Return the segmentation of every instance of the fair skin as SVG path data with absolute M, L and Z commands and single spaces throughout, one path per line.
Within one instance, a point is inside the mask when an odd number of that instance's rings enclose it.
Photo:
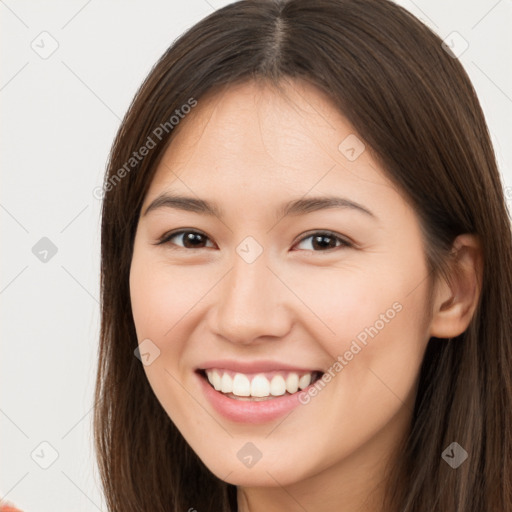
M 419 223 L 414 210 L 373 159 L 368 146 L 353 162 L 337 148 L 355 130 L 322 93 L 305 82 L 293 81 L 286 86 L 286 97 L 253 82 L 230 86 L 223 92 L 200 99 L 196 108 L 181 125 L 158 167 L 144 200 L 136 234 L 130 277 L 132 309 L 139 343 L 148 338 L 160 349 L 160 356 L 143 368 L 157 399 L 195 452 L 216 477 L 238 486 L 239 511 L 380 511 L 385 482 L 385 464 L 400 455 L 403 439 L 409 428 L 422 358 L 429 337 L 451 338 L 466 330 L 478 300 L 481 266 L 479 242 L 468 234 L 457 238 L 459 272 L 451 284 L 440 280 L 435 289 L 432 311 L 427 311 L 428 275 Z M 202 361 L 222 358 L 249 361 L 267 359 L 326 371 L 366 327 L 371 326 L 397 302 L 402 307 L 309 403 L 294 408 L 285 418 L 256 424 L 232 421 L 219 414 L 202 393 L 195 370 Z M 374 215 L 352 208 L 332 208 L 276 218 L 280 204 L 296 199 L 328 195 L 340 196 L 358 203 Z M 223 217 L 165 207 L 144 211 L 158 195 L 171 192 L 217 203 Z M 264 251 L 251 264 L 238 255 L 237 246 L 250 235 Z M 249 440 L 263 454 L 252 468 L 242 464 L 236 454 Z M 179 228 L 204 234 L 194 246 L 182 234 L 156 246 L 162 236 Z M 327 247 L 315 244 L 312 235 L 325 229 L 354 244 L 346 247 L 330 236 Z

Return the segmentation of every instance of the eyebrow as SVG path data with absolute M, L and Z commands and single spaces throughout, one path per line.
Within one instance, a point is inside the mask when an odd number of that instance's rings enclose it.
M 377 218 L 375 214 L 360 204 L 343 197 L 333 196 L 320 196 L 316 197 L 301 198 L 290 201 L 281 205 L 276 214 L 277 218 L 282 218 L 288 216 L 301 215 L 325 209 L 339 208 L 340 209 L 349 209 L 361 212 L 375 219 Z M 162 208 L 168 208 L 188 211 L 205 215 L 218 217 L 220 220 L 224 215 L 217 204 L 202 199 L 166 193 L 168 194 L 162 194 L 155 198 L 146 209 L 143 216 L 154 210 Z

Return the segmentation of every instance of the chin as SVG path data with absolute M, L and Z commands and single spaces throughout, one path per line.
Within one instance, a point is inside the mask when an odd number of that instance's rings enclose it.
M 292 485 L 306 478 L 314 472 L 312 468 L 308 472 L 308 468 L 299 466 L 292 460 L 287 460 L 282 457 L 276 461 L 273 457 L 266 460 L 264 456 L 251 466 L 247 466 L 237 458 L 236 452 L 232 454 L 233 463 L 227 463 L 228 458 L 220 453 L 211 454 L 211 458 L 202 458 L 203 462 L 214 475 L 221 480 L 233 485 L 248 487 L 275 487 Z M 230 453 L 228 449 L 222 453 Z M 276 453 L 274 449 L 271 453 Z

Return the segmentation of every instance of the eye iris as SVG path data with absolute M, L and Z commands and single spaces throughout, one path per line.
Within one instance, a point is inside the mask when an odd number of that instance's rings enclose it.
M 203 239 L 203 235 L 193 232 L 186 232 L 181 236 L 183 236 L 184 246 L 187 247 L 187 244 L 190 242 L 192 247 L 196 247 L 202 243 L 204 243 Z
M 316 235 L 311 238 L 313 238 L 312 245 L 315 248 L 332 248 L 336 247 L 336 239 L 333 237 L 329 235 Z M 325 240 L 326 239 L 331 240 L 331 243 L 324 244 Z

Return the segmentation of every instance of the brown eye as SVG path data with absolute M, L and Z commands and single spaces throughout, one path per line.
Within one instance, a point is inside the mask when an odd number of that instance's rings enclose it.
M 192 230 L 182 230 L 165 234 L 156 245 L 161 245 L 168 244 L 178 249 L 200 249 L 209 247 L 213 247 L 213 244 L 209 246 L 205 245 L 210 240 L 208 236 L 200 232 Z M 300 249 L 303 250 L 312 250 L 315 252 L 325 252 L 331 249 L 335 249 L 341 247 L 352 247 L 353 244 L 341 237 L 331 232 L 327 232 L 317 231 L 301 239 L 298 245 L 306 243 L 305 241 L 311 239 L 310 247 Z M 178 240 L 182 243 L 175 243 L 174 239 Z
M 156 245 L 165 244 L 177 245 L 178 248 L 190 249 L 199 248 L 199 249 L 207 247 L 204 244 L 210 239 L 202 233 L 190 230 L 183 230 L 164 235 L 159 241 Z M 173 239 L 181 240 L 182 245 L 172 242 Z
M 333 249 L 339 247 L 350 247 L 353 245 L 346 240 L 335 234 L 330 232 L 316 232 L 301 239 L 299 244 L 304 243 L 305 240 L 312 239 L 310 246 L 312 247 L 315 252 L 325 252 L 325 250 Z

